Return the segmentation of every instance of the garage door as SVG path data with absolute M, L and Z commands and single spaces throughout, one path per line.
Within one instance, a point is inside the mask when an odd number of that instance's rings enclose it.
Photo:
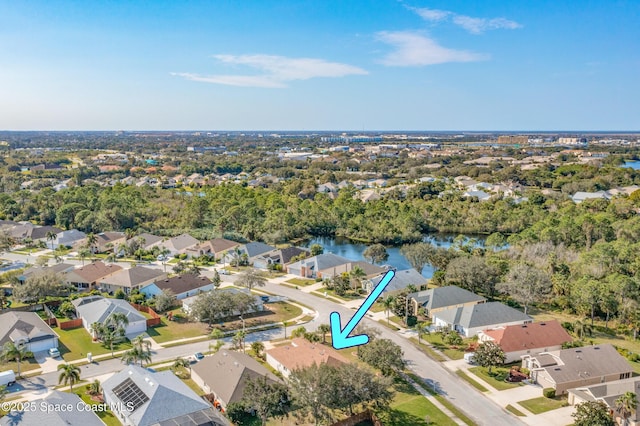
M 56 339 L 52 338 L 40 341 L 30 342 L 28 345 L 30 351 L 36 353 L 34 352 L 46 351 L 51 348 L 53 347 L 57 347 L 57 343 Z
M 126 329 L 126 333 L 127 335 L 134 334 L 138 334 L 142 333 L 146 331 L 146 320 L 142 321 L 140 321 L 134 322 L 129 324 Z

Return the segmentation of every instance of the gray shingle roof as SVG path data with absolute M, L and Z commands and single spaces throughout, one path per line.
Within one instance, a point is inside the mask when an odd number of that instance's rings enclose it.
M 132 412 L 124 411 L 130 422 L 138 426 L 166 425 L 195 426 L 204 424 L 226 426 L 230 423 L 207 402 L 201 398 L 183 382 L 170 371 L 157 372 L 153 373 L 139 366 L 129 365 L 125 369 L 111 377 L 102 384 L 106 403 L 128 403 L 119 399 L 114 392 L 115 388 L 126 380 L 131 379 L 148 400 Z
M 409 270 L 395 271 L 394 277 L 385 289 L 385 292 L 391 292 L 405 289 L 408 285 L 414 285 L 418 288 L 426 282 L 426 279 L 414 269 L 407 269 Z M 374 289 L 377 286 L 384 276 L 385 275 L 381 275 L 370 279 Z
M 126 315 L 130 323 L 147 319 L 141 314 L 126 301 L 119 299 L 109 299 L 99 296 L 91 296 L 93 297 L 79 298 L 72 301 L 80 318 L 86 319 L 87 324 L 93 324 L 94 322 L 103 323 L 111 315 L 116 312 L 123 313 Z
M 0 419 L 0 425 L 5 426 L 29 425 L 56 426 L 104 426 L 104 424 L 95 413 L 88 409 L 84 410 L 78 410 L 77 408 L 83 401 L 75 394 L 53 390 L 51 394 L 44 398 L 32 401 L 36 404 L 30 405 L 36 410 L 22 411 L 13 411 Z M 72 411 L 54 410 L 43 410 L 42 407 L 48 407 L 49 405 L 72 406 Z
M 517 310 L 499 302 L 489 302 L 480 304 L 448 309 L 435 314 L 437 318 L 450 324 L 463 326 L 465 328 L 487 327 L 502 324 L 519 321 L 532 321 L 531 317 Z
M 633 370 L 625 358 L 621 356 L 611 344 L 596 345 L 548 352 L 548 356 L 554 357 L 556 364 L 545 368 L 548 375 L 554 380 L 556 384 L 576 381 L 581 379 L 599 377 L 605 376 L 613 374 L 632 373 Z
M 53 337 L 57 337 L 57 335 L 35 312 L 28 312 L 12 311 L 0 315 L 0 346 L 10 341 L 15 342 L 19 339 L 27 339 L 29 342 L 47 339 Z
M 482 302 L 486 300 L 485 298 L 477 295 L 469 291 L 456 286 L 446 286 L 431 289 L 415 293 L 411 293 L 409 297 L 414 299 L 419 304 L 429 310 L 441 308 L 474 302 Z
M 99 280 L 100 283 L 110 284 L 118 286 L 131 288 L 147 282 L 150 280 L 163 278 L 167 275 L 162 270 L 144 267 L 142 266 L 136 266 L 134 267 L 117 271 L 110 275 Z
M 252 258 L 261 254 L 274 250 L 276 248 L 269 245 L 259 242 L 251 242 L 244 245 L 244 250 L 249 258 Z

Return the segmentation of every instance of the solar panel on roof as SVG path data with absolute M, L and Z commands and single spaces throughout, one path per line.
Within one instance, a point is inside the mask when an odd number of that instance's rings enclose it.
M 131 378 L 128 378 L 114 388 L 113 392 L 125 405 L 133 411 L 137 410 L 141 406 L 149 400 L 149 398 L 137 385 Z

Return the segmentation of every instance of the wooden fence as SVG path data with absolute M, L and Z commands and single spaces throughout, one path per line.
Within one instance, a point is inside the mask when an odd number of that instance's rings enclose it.
M 161 324 L 161 316 L 156 313 L 151 307 L 145 306 L 129 302 L 136 310 L 149 314 L 152 318 L 146 319 L 147 327 L 151 327 L 156 326 Z

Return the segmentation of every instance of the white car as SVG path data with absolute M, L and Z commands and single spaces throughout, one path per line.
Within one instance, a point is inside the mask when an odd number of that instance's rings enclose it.
M 52 347 L 54 348 L 50 348 L 48 351 L 49 356 L 53 357 L 51 358 L 56 358 L 60 357 L 60 353 L 58 348 Z

